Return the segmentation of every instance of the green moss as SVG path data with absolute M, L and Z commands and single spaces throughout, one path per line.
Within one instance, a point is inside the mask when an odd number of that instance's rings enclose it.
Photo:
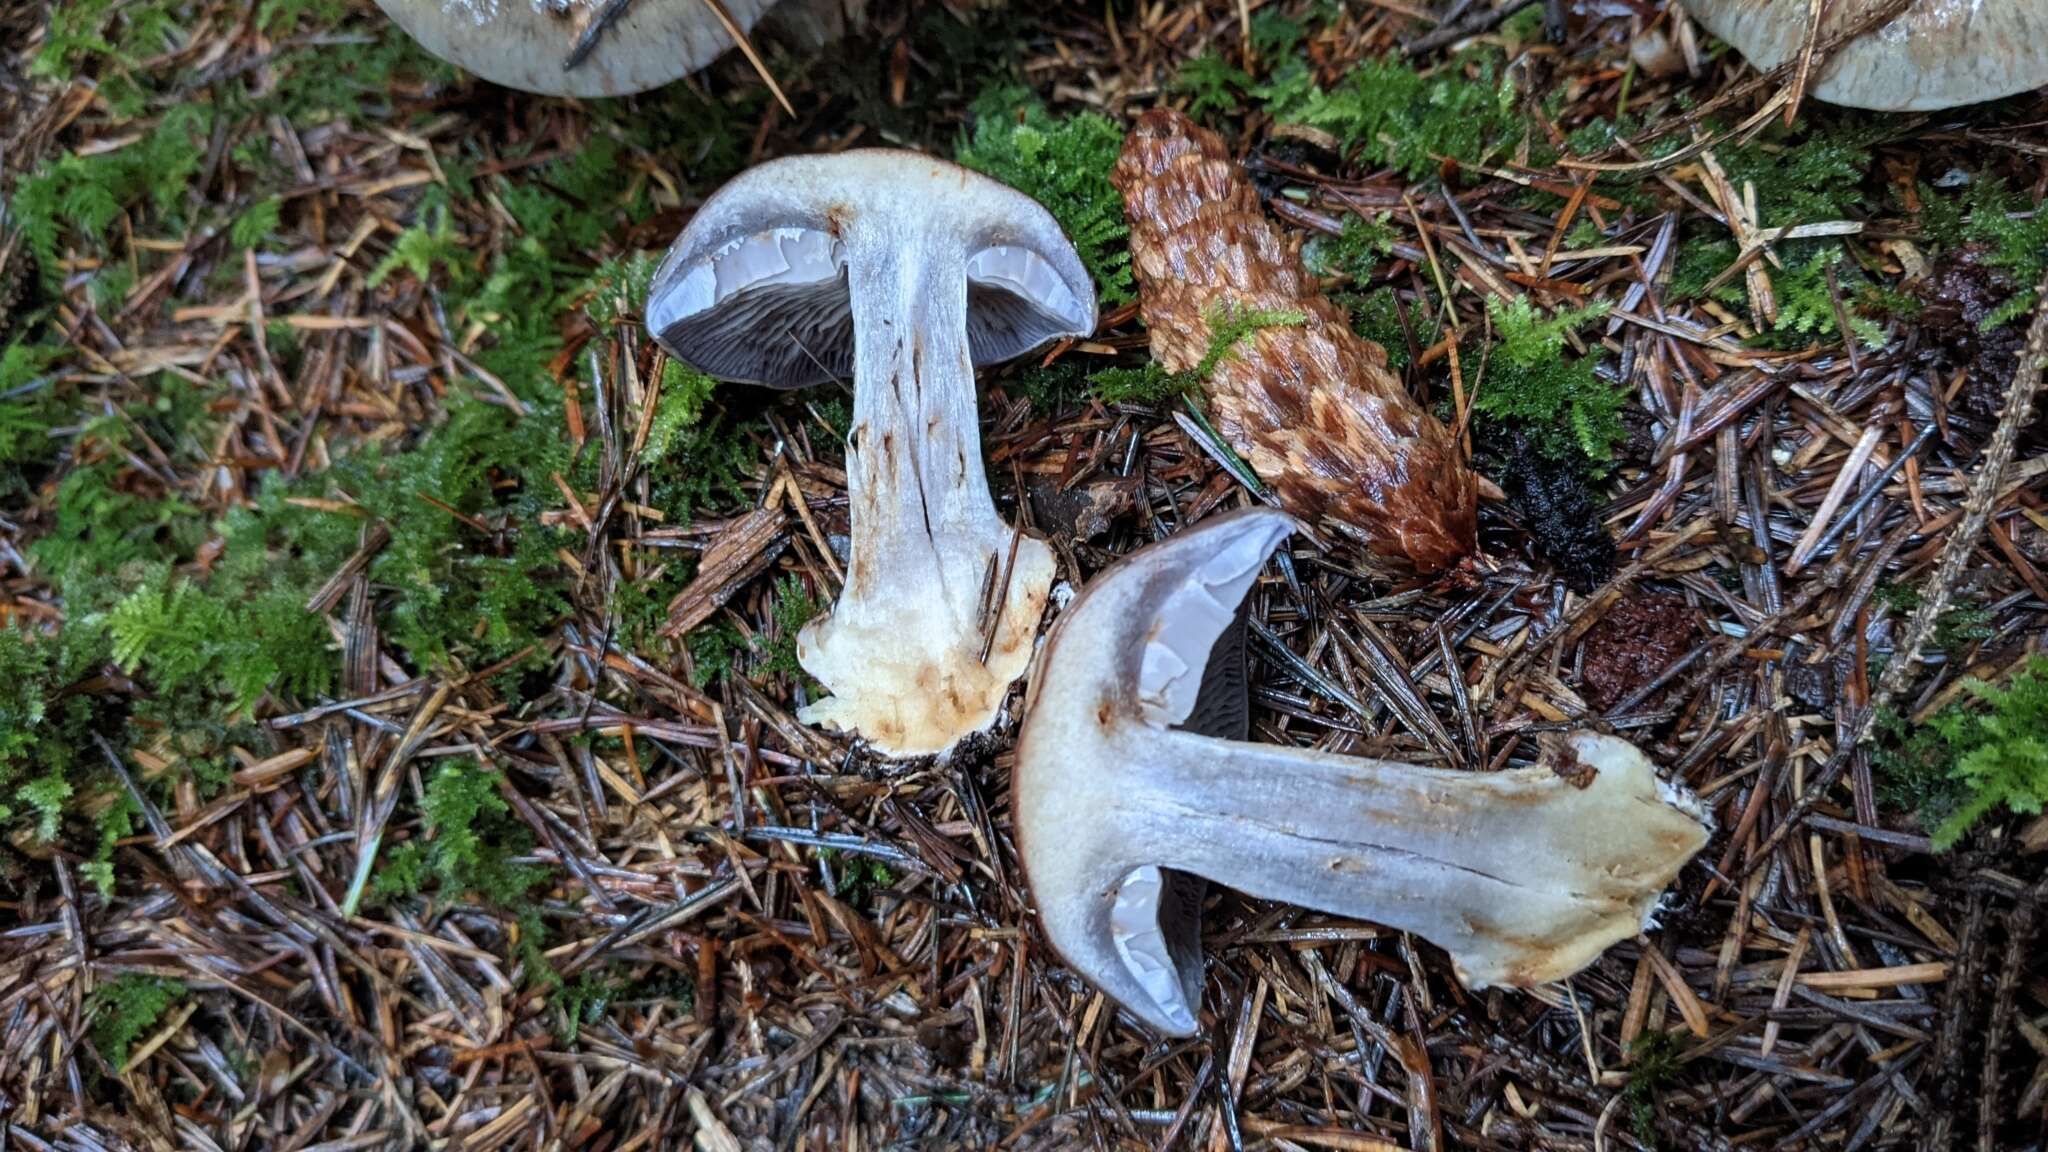
M 1978 178 L 1959 196 L 1946 195 L 1922 184 L 1920 189 L 1922 233 L 1941 249 L 1980 244 L 1985 250 L 1983 264 L 2006 272 L 2018 288 L 2016 294 L 1984 319 L 1981 326 L 1987 330 L 2011 323 L 2030 313 L 2034 305 L 2034 290 L 2048 268 L 2048 214 L 1997 178 Z
M 558 1014 L 557 1036 L 564 1044 L 574 1044 L 583 1026 L 596 1024 L 602 1020 L 611 1003 L 624 992 L 624 983 L 595 970 L 585 970 L 572 982 L 557 982 L 548 995 L 548 1001 Z
M 93 885 L 103 898 L 111 898 L 114 886 L 112 856 L 120 840 L 133 834 L 136 829 L 136 819 L 142 815 L 141 809 L 129 793 L 122 791 L 117 794 L 99 819 L 98 840 L 92 858 L 79 865 L 80 874 Z
M 237 216 L 230 230 L 230 242 L 239 249 L 258 248 L 279 230 L 283 201 L 274 195 L 257 201 Z
M 404 271 L 422 283 L 433 282 L 459 290 L 467 278 L 466 252 L 452 228 L 449 212 L 444 203 L 422 212 L 420 220 L 401 233 L 387 253 L 373 269 L 367 283 L 374 288 L 384 284 L 394 273 Z
M 1885 344 L 1882 327 L 1862 313 L 1876 286 L 1849 259 L 1840 243 L 1830 240 L 1797 240 L 1774 245 L 1783 266 L 1765 265 L 1777 311 L 1776 321 L 1750 342 L 1758 347 L 1795 350 L 1830 332 L 1877 349 Z M 1740 251 L 1734 241 L 1722 235 L 1689 241 L 1680 248 L 1671 287 L 1674 300 L 1706 295 L 1731 310 L 1747 312 L 1749 301 L 1745 277 L 1740 273 L 1729 275 L 1708 292 L 1706 285 L 1734 263 Z M 1849 329 L 1843 333 L 1828 280 L 1832 269 Z
M 1870 148 L 1889 131 L 1882 118 L 1853 112 L 1827 110 L 1811 120 L 1797 121 L 1791 128 L 1773 127 L 1748 143 L 1723 146 L 1715 153 L 1733 188 L 1740 194 L 1746 185 L 1753 186 L 1764 229 L 1847 218 L 1869 202 L 1861 187 L 1874 167 Z
M 272 38 L 286 44 L 265 74 L 274 78 L 274 85 L 237 101 L 257 116 L 279 115 L 295 125 L 308 126 L 361 114 L 366 107 L 376 107 L 400 87 L 460 84 L 466 74 L 431 55 L 382 14 L 336 0 L 260 0 L 256 19 Z M 321 44 L 315 37 L 345 35 L 351 40 L 344 49 Z
M 2048 798 L 2048 657 L 2035 656 L 2003 688 L 1975 680 L 1965 681 L 1966 696 L 1942 708 L 1922 726 L 1912 727 L 1896 714 L 1880 715 L 1878 727 L 1885 740 L 1874 758 L 1885 800 L 1917 810 L 1939 852 L 1953 847 L 1973 826 L 2002 807 L 2020 815 L 2039 814 Z
M 1089 393 L 1104 404 L 1133 403 L 1155 405 L 1166 403 L 1201 387 L 1225 359 L 1233 355 L 1240 342 L 1266 328 L 1299 326 L 1307 321 L 1303 314 L 1291 311 L 1249 309 L 1233 313 L 1219 308 L 1207 317 L 1212 332 L 1203 357 L 1192 369 L 1169 373 L 1154 360 L 1138 368 L 1111 368 L 1096 372 L 1090 380 Z
M 1240 109 L 1245 96 L 1255 85 L 1254 79 L 1213 52 L 1207 52 L 1184 63 L 1169 84 L 1168 90 L 1190 98 L 1185 109 L 1188 115 L 1198 119 L 1210 112 L 1233 115 Z
M 1596 371 L 1598 352 L 1576 357 L 1566 353 L 1566 334 L 1606 314 L 1605 304 L 1544 316 L 1523 296 L 1508 304 L 1490 296 L 1486 304 L 1493 324 L 1495 342 L 1485 362 L 1485 376 L 1472 401 L 1472 409 L 1486 420 L 1496 421 L 1527 434 L 1538 449 L 1554 459 L 1578 458 L 1597 466 L 1610 461 L 1617 446 L 1627 437 L 1619 416 L 1629 397 L 1624 387 L 1601 380 Z
M 504 784 L 499 774 L 471 763 L 451 762 L 437 769 L 428 783 L 420 807 L 428 836 L 427 845 L 410 856 L 398 855 L 399 876 L 386 887 L 389 894 L 420 887 L 429 874 L 450 894 L 475 893 L 494 906 L 511 909 L 523 908 L 530 892 L 548 879 L 545 869 L 516 862 L 514 858 L 532 850 L 532 832 L 512 815 L 499 790 Z
M 1969 646 L 1990 638 L 1996 634 L 1990 611 L 1982 605 L 1964 598 L 1957 598 L 1938 617 L 1930 640 L 1937 649 L 1950 656 L 1958 656 Z M 1877 587 L 1875 601 L 1902 619 L 1917 610 L 1922 601 L 1921 590 L 1915 586 L 1886 582 Z
M 752 649 L 746 638 L 730 620 L 718 620 L 698 627 L 690 632 L 686 639 L 686 645 L 691 655 L 692 683 L 699 687 L 710 685 L 734 673 L 740 660 Z
M 1346 217 L 1341 235 L 1334 237 L 1321 237 L 1312 244 L 1307 254 L 1309 270 L 1317 276 L 1342 275 L 1359 284 L 1369 282 L 1378 264 L 1392 253 L 1398 235 L 1390 223 L 1391 213 L 1383 211 L 1370 218 L 1356 214 Z
M 1073 242 L 1104 306 L 1115 307 L 1135 300 L 1135 287 L 1125 242 L 1128 235 L 1122 200 L 1109 178 L 1122 146 L 1123 131 L 1115 122 L 1092 112 L 1053 116 L 1023 88 L 998 86 L 985 92 L 974 102 L 974 130 L 956 146 L 956 159 L 965 166 L 988 175 L 1027 194 L 1047 208 Z
M 822 608 L 801 578 L 792 572 L 777 582 L 772 613 L 775 625 L 775 636 L 766 649 L 763 668 L 767 673 L 797 676 L 803 673 L 797 659 L 797 638 L 803 626 L 820 614 Z
M 1327 91 L 1316 85 L 1306 63 L 1296 60 L 1282 67 L 1256 94 L 1276 121 L 1306 125 L 1332 133 L 1365 163 L 1395 168 L 1413 181 L 1434 173 L 1446 158 L 1468 168 L 1498 161 L 1529 131 L 1519 109 L 1520 95 L 1493 54 L 1469 52 L 1427 74 L 1394 57 L 1363 61 Z
M 864 906 L 875 892 L 893 885 L 897 878 L 893 870 L 884 862 L 869 856 L 849 856 L 836 849 L 827 847 L 818 849 L 818 857 L 832 866 L 834 881 L 834 896 L 856 906 Z
M 102 1057 L 111 1068 L 118 1070 L 127 1063 L 134 1043 L 147 1037 L 158 1025 L 163 1015 L 186 995 L 187 988 L 181 982 L 135 973 L 125 973 L 95 989 L 88 1001 L 91 1039 Z
M 1384 349 L 1390 369 L 1398 372 L 1408 367 L 1410 356 L 1407 329 L 1403 326 L 1401 306 L 1394 289 L 1383 287 L 1366 293 L 1338 292 L 1332 298 L 1346 309 L 1351 318 L 1353 330 Z M 1419 346 L 1427 346 L 1437 341 L 1437 333 L 1419 328 L 1437 314 L 1432 294 L 1425 294 L 1425 298 L 1407 307 L 1409 322 L 1419 326 L 1414 334 Z
M 1658 1147 L 1655 1130 L 1656 1096 L 1659 1089 L 1674 1077 L 1678 1069 L 1682 1046 L 1676 1034 L 1652 1030 L 1644 1033 L 1629 1045 L 1627 1081 L 1622 1091 L 1623 1099 L 1628 1108 L 1631 1128 L 1637 1140 L 1650 1150 Z
M 585 285 L 589 296 L 584 312 L 600 330 L 608 330 L 623 322 L 638 321 L 643 315 L 652 280 L 660 261 L 659 254 L 638 250 L 602 261 Z
M 168 110 L 139 140 L 116 149 L 87 156 L 68 152 L 19 180 L 12 202 L 13 213 L 51 291 L 57 291 L 63 278 L 63 258 L 67 246 L 93 254 L 104 253 L 104 238 L 119 231 L 114 226 L 124 211 L 147 201 L 163 223 L 174 228 L 181 219 L 188 185 L 201 171 L 213 116 L 203 104 L 185 104 Z
M 16 341 L 0 352 L 0 498 L 27 497 L 31 488 L 31 471 L 45 467 L 55 458 L 60 443 L 53 435 L 71 414 L 59 400 L 59 388 L 43 374 L 56 367 L 62 354 L 59 349 Z

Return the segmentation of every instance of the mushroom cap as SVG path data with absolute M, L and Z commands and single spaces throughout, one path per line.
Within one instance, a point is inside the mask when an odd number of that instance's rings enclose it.
M 727 183 L 701 206 L 657 270 L 649 295 L 648 328 L 675 356 L 719 379 L 795 389 L 851 374 L 855 347 L 847 267 L 858 252 L 895 251 L 904 257 L 965 263 L 969 350 L 975 366 L 1002 362 L 1058 337 L 1088 334 L 1096 324 L 1094 288 L 1072 244 L 1049 212 L 1025 194 L 966 168 L 919 153 L 893 149 L 862 149 L 827 155 L 789 157 L 755 166 Z
M 734 46 L 732 38 L 705 0 L 636 0 L 602 32 L 592 52 L 574 68 L 563 67 L 586 27 L 604 7 L 604 0 L 377 0 L 378 5 L 428 52 L 496 84 L 533 93 L 585 97 L 622 96 L 661 86 L 694 72 Z M 749 29 L 775 0 L 722 0 L 727 13 L 741 30 Z
M 2039 0 L 1915 0 L 1898 18 L 1840 49 L 1818 73 L 1809 90 L 1817 99 L 1844 106 L 1893 111 L 1937 110 L 2000 98 L 2048 84 L 2048 7 Z M 1683 0 L 1687 9 L 1711 32 L 1735 47 L 1759 70 L 1770 70 L 1796 54 L 1804 42 L 1808 9 L 1807 0 Z M 1823 39 L 1864 20 L 1887 0 L 1839 0 L 1828 7 L 1819 36 Z

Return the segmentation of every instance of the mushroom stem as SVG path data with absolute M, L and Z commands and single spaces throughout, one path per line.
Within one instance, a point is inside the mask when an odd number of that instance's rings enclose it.
M 1588 732 L 1574 733 L 1558 750 L 1557 764 L 1483 774 L 1340 756 L 1283 746 L 1224 742 L 1170 730 L 1156 735 L 1143 751 L 1145 785 L 1131 795 L 1133 823 L 1151 831 L 1141 859 L 1181 869 L 1253 895 L 1371 921 L 1417 934 L 1447 950 L 1468 986 L 1529 985 L 1558 979 L 1583 967 L 1609 945 L 1640 931 L 1645 911 L 1700 840 L 1699 823 L 1667 803 L 1649 762 L 1625 741 Z
M 799 636 L 799 661 L 835 694 L 800 711 L 802 720 L 858 731 L 898 756 L 943 751 L 963 733 L 985 728 L 1028 659 L 1053 574 L 1052 552 L 1042 540 L 1016 536 L 994 510 L 980 452 L 975 380 L 967 334 L 967 277 L 960 263 L 919 259 L 917 251 L 880 244 L 848 252 L 857 388 L 846 457 L 853 547 L 845 587 L 830 614 L 810 623 Z

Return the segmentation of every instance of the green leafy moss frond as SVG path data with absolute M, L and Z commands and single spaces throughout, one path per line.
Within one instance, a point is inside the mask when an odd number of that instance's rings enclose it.
M 1486 361 L 1485 376 L 1471 403 L 1481 417 L 1506 423 L 1528 434 L 1539 449 L 1556 460 L 1576 456 L 1596 465 L 1607 462 L 1627 435 L 1619 417 L 1629 398 L 1625 388 L 1602 380 L 1596 372 L 1597 354 L 1574 357 L 1566 353 L 1566 334 L 1606 314 L 1604 303 L 1545 317 L 1524 296 L 1504 305 L 1497 297 L 1486 300 L 1496 340 Z
M 1518 111 L 1520 95 L 1493 57 L 1474 53 L 1426 74 L 1393 57 L 1364 61 L 1327 90 L 1317 86 L 1305 63 L 1296 60 L 1281 68 L 1256 92 L 1275 121 L 1305 125 L 1329 132 L 1367 163 L 1395 168 L 1413 181 L 1434 173 L 1446 158 L 1468 168 L 1498 160 L 1521 140 L 1528 127 Z
M 90 1030 L 93 1043 L 109 1066 L 117 1070 L 127 1064 L 133 1044 L 145 1038 L 157 1027 L 162 1016 L 186 995 L 187 989 L 181 982 L 128 972 L 94 990 L 89 1002 Z
M 1920 727 L 1913 727 L 1894 714 L 1880 718 L 1880 730 L 1887 738 L 1875 758 L 1887 801 L 1917 809 L 1938 850 L 1949 850 L 1978 822 L 2001 808 L 2023 815 L 2039 814 L 2048 798 L 2048 657 L 2035 656 L 2003 687 L 1972 680 L 1964 682 L 1968 697 L 1945 706 Z
M 1115 307 L 1135 300 L 1135 287 L 1125 241 L 1128 235 L 1122 200 L 1109 178 L 1122 147 L 1123 131 L 1116 123 L 1094 112 L 1052 115 L 1023 88 L 1005 86 L 988 90 L 974 103 L 974 130 L 956 146 L 956 159 L 963 165 L 990 176 L 1029 195 L 1048 209 L 1074 244 L 1104 306 Z

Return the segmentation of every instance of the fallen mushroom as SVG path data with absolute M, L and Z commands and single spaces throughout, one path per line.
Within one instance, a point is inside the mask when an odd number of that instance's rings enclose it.
M 1191 370 L 1204 359 L 1220 313 L 1299 313 L 1302 324 L 1270 327 L 1249 335 L 1211 371 L 1203 386 L 1217 428 L 1275 494 L 1281 506 L 1313 529 L 1329 525 L 1359 537 L 1377 559 L 1427 574 L 1451 566 L 1475 547 L 1477 485 L 1453 438 L 1440 422 L 1409 395 L 1379 346 L 1355 333 L 1346 314 L 1324 297 L 1261 208 L 1258 195 L 1219 137 L 1167 107 L 1141 114 L 1127 138 L 1111 178 L 1123 197 L 1131 232 L 1132 262 L 1154 357 L 1170 372 Z
M 1621 739 L 1581 730 L 1555 743 L 1537 767 L 1485 773 L 1444 770 L 1222 738 L 1194 732 L 1243 694 L 1242 644 L 1229 642 L 1238 607 L 1273 549 L 1295 526 L 1275 510 L 1248 510 L 1216 518 L 1133 553 L 1099 575 L 1054 626 L 1031 682 L 1013 776 L 1013 825 L 1044 933 L 1068 964 L 1160 1033 L 1193 1033 L 1202 982 L 1198 917 L 1200 881 L 1413 932 L 1446 950 L 1467 986 L 1527 986 L 1563 978 L 1591 963 L 1608 945 L 1641 931 L 1666 887 L 1707 839 L 1691 797 L 1660 781 L 1644 755 Z
M 634 0 L 621 10 L 605 0 L 376 0 L 380 7 L 428 52 L 496 84 L 539 94 L 596 97 L 625 95 L 657 87 L 697 71 L 734 45 L 733 28 L 744 34 L 776 0 L 717 0 L 732 28 L 708 0 Z
M 801 719 L 859 733 L 884 753 L 902 756 L 939 752 L 994 721 L 1010 685 L 1027 666 L 1055 568 L 1048 545 L 1007 525 L 994 510 L 980 452 L 974 367 L 1011 358 L 1056 337 L 1087 334 L 1095 325 L 1095 293 L 1075 251 L 1050 213 L 1025 195 L 964 168 L 905 150 L 865 150 L 769 162 L 734 178 L 701 207 L 656 273 L 648 305 L 648 329 L 677 357 L 720 379 L 794 388 L 852 375 L 856 397 L 846 457 L 852 549 L 844 588 L 828 616 L 812 621 L 798 636 L 798 662 L 834 694 L 799 711 Z
M 1819 69 L 1807 90 L 1817 99 L 1844 106 L 1893 111 L 1936 110 L 1996 99 L 2048 84 L 2048 9 L 2038 0 L 1913 0 L 1897 18 L 1843 46 Z M 1710 31 L 1736 48 L 1755 68 L 1769 71 L 1804 50 L 1813 7 L 1807 0 L 1684 0 L 1686 9 Z M 1824 7 L 1815 41 L 1823 41 L 1871 19 L 1893 0 L 1840 0 Z

